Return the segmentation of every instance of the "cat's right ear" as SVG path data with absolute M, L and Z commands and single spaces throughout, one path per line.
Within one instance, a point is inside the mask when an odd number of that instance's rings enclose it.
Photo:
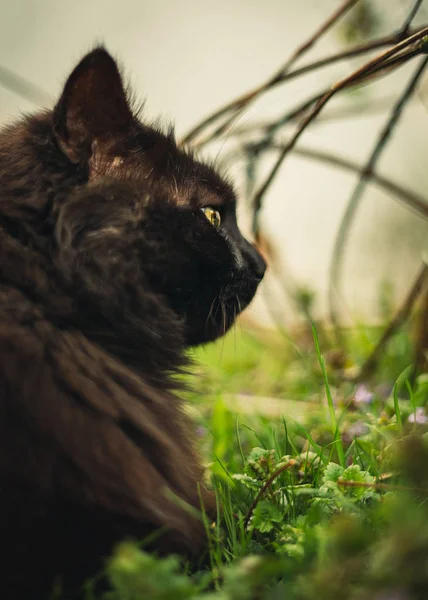
M 53 127 L 55 135 L 62 150 L 73 163 L 83 163 L 89 160 L 92 152 L 94 142 L 106 142 L 118 136 L 126 136 L 130 131 L 133 125 L 133 116 L 128 103 L 120 72 L 115 61 L 105 49 L 101 47 L 94 50 L 83 58 L 71 74 L 66 83 L 62 94 L 53 112 Z

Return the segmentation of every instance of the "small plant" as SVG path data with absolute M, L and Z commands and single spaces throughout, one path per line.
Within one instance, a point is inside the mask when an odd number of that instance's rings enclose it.
M 211 570 L 189 574 L 175 557 L 157 558 L 128 543 L 122 544 L 111 561 L 108 570 L 113 590 L 104 595 L 104 600 L 177 599 L 212 600 L 273 599 L 282 597 L 293 600 L 315 600 L 339 597 L 348 599 L 383 598 L 382 594 L 400 591 L 405 599 L 423 599 L 428 582 L 428 573 L 425 566 L 428 554 L 428 441 L 427 435 L 409 435 L 396 444 L 392 452 L 396 473 L 389 484 L 380 483 L 378 478 L 354 464 L 344 468 L 333 461 L 325 465 L 315 453 L 299 454 L 293 460 L 287 456 L 277 459 L 274 451 L 255 447 L 245 460 L 243 473 L 232 474 L 230 490 L 242 485 L 249 493 L 246 516 L 240 514 L 242 507 L 233 493 L 221 497 L 231 504 L 225 507 L 225 514 L 236 508 L 234 536 L 251 536 L 250 544 L 246 539 L 248 553 L 245 557 L 233 556 L 226 538 L 231 535 L 229 524 L 220 522 L 222 555 L 216 555 Z M 215 523 L 209 533 L 218 545 L 219 527 Z M 241 524 L 247 520 L 247 532 Z
M 376 385 L 369 381 L 360 384 L 330 382 L 315 330 L 315 351 L 311 357 L 312 369 L 310 401 L 300 403 L 312 407 L 295 418 L 291 415 L 262 416 L 266 396 L 256 411 L 237 415 L 229 406 L 228 393 L 239 393 L 243 381 L 255 381 L 254 372 L 261 378 L 257 385 L 271 385 L 270 394 L 286 395 L 268 376 L 264 381 L 257 359 L 262 343 L 245 334 L 249 349 L 249 357 L 237 352 L 234 360 L 230 347 L 236 343 L 230 335 L 219 349 L 225 359 L 227 373 L 220 374 L 225 389 L 206 387 L 206 398 L 189 396 L 197 419 L 198 435 L 209 462 L 208 469 L 218 501 L 218 512 L 215 521 L 205 520 L 210 549 L 203 569 L 193 571 L 177 557 L 160 558 L 141 550 L 135 543 L 123 542 L 109 562 L 107 572 L 112 589 L 104 594 L 100 600 L 183 599 L 204 600 L 329 600 L 336 597 L 346 600 L 396 600 L 423 600 L 428 588 L 428 427 L 425 410 L 428 400 L 428 376 L 420 375 L 412 386 L 409 382 L 409 369 L 396 372 L 396 383 Z M 271 372 L 280 373 L 285 383 L 297 390 L 302 372 L 294 370 L 293 362 L 286 368 L 286 353 L 274 351 L 264 360 Z M 200 369 L 214 379 L 220 368 L 211 355 Z M 233 370 L 233 360 L 242 362 Z

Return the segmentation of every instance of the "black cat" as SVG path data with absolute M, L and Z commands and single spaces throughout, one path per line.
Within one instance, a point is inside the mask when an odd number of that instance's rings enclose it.
M 200 509 L 198 485 L 203 475 L 186 419 L 182 412 L 175 377 L 186 365 L 185 347 L 210 341 L 225 333 L 239 312 L 249 304 L 265 271 L 265 263 L 256 250 L 242 236 L 236 223 L 234 190 L 216 171 L 177 147 L 172 132 L 167 135 L 141 122 L 130 106 L 116 63 L 103 48 L 97 48 L 83 59 L 70 76 L 55 110 L 30 116 L 0 132 L 0 518 L 2 553 L 0 580 L 3 598 L 33 600 L 47 598 L 55 582 L 60 582 L 66 593 L 78 589 L 84 579 L 96 572 L 117 541 L 125 537 L 141 538 L 161 528 L 153 547 L 158 551 L 198 555 L 204 546 L 204 527 L 176 498 Z M 206 506 L 211 502 L 208 492 L 203 498 Z

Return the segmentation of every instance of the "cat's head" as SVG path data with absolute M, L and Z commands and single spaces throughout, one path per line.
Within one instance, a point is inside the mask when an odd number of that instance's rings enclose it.
M 55 234 L 62 263 L 79 272 L 89 271 L 93 293 L 111 294 L 112 300 L 119 286 L 128 292 L 127 310 L 139 312 L 137 287 L 144 293 L 153 293 L 162 297 L 184 325 L 185 342 L 192 345 L 212 340 L 225 333 L 239 313 L 250 303 L 265 272 L 265 264 L 259 253 L 241 234 L 236 221 L 236 197 L 231 185 L 211 167 L 198 161 L 189 153 L 178 147 L 171 132 L 167 135 L 139 120 L 138 111 L 133 111 L 116 63 L 103 48 L 98 48 L 86 56 L 73 71 L 54 110 L 51 123 L 58 149 L 68 164 L 83 180 L 73 191 L 56 202 L 54 210 L 57 217 Z

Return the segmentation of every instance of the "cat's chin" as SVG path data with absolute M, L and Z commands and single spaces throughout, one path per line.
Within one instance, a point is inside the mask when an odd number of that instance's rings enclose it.
M 198 324 L 194 323 L 187 329 L 186 336 L 186 341 L 188 346 L 196 346 L 212 342 L 226 334 L 234 324 L 240 313 L 249 305 L 255 294 L 257 285 L 254 285 L 251 290 L 246 288 L 246 294 L 242 293 L 238 296 L 235 291 L 230 290 L 222 296 L 222 300 L 217 302 L 215 307 L 210 313 L 204 321 Z
M 202 330 L 198 331 L 193 331 L 189 332 L 186 338 L 186 342 L 187 346 L 192 347 L 206 344 L 214 341 L 224 336 L 229 330 L 233 326 L 234 321 L 232 321 L 224 326 L 214 327 L 208 327 Z

